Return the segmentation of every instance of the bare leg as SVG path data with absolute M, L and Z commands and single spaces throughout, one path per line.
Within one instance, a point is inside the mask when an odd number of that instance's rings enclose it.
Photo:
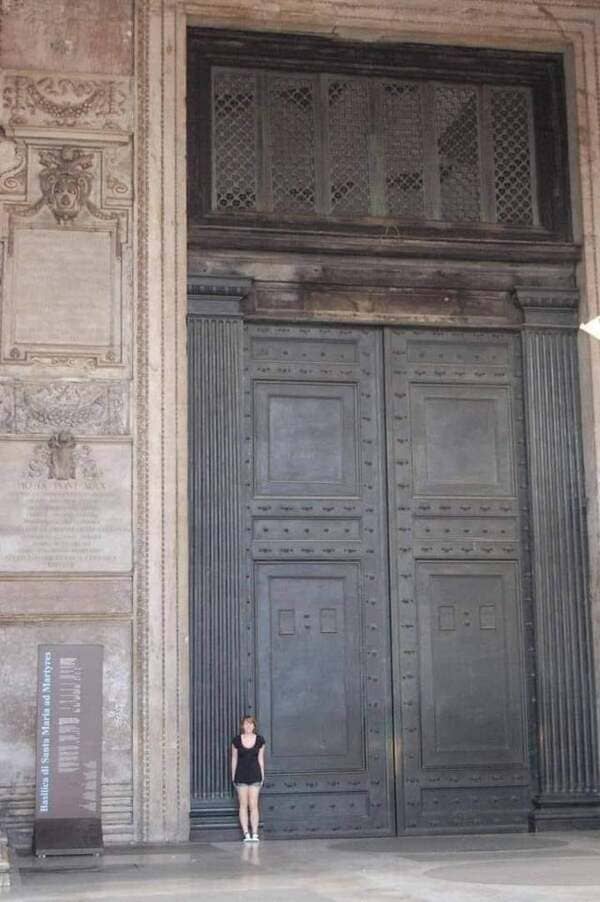
M 258 834 L 259 818 L 259 799 L 260 787 L 249 786 L 248 789 L 249 796 L 248 797 L 248 801 L 250 812 L 250 816 L 251 830 L 252 834 Z
M 245 836 L 248 832 L 248 818 L 249 794 L 250 788 L 249 786 L 241 785 L 242 786 L 236 787 L 238 795 L 239 809 L 239 819 L 242 830 Z

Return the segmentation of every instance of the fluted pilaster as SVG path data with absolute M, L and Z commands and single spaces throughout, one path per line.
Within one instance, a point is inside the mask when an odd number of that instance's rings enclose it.
M 191 772 L 193 817 L 210 821 L 211 827 L 232 808 L 228 755 L 229 745 L 243 707 L 240 646 L 241 562 L 241 487 L 240 483 L 241 425 L 241 380 L 243 323 L 239 306 L 244 287 L 217 280 L 195 279 L 188 286 L 189 425 L 190 513 L 191 718 Z
M 518 297 L 525 311 L 524 346 L 524 367 L 533 547 L 532 554 L 536 619 L 536 648 L 538 695 L 539 807 L 535 817 L 538 828 L 561 827 L 580 821 L 598 820 L 598 752 L 590 611 L 585 498 L 577 356 L 577 340 L 573 312 L 566 303 L 573 298 L 532 292 Z

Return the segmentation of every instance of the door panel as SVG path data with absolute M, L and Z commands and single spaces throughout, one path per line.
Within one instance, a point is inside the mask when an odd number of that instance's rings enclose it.
M 422 761 L 424 767 L 479 767 L 483 762 L 519 765 L 524 761 L 524 722 L 518 715 L 521 696 L 516 574 L 513 562 L 490 563 L 430 562 L 419 561 L 416 567 L 417 596 L 419 600 L 418 625 L 420 656 L 420 704 L 422 711 Z
M 510 401 L 508 388 L 503 386 L 415 384 L 410 386 L 411 436 L 414 488 L 416 495 L 455 495 L 514 496 L 512 464 L 513 445 L 510 427 L 509 408 Z
M 356 563 L 287 563 L 283 564 L 262 564 L 257 567 L 258 632 L 259 648 L 270 648 L 270 659 L 261 654 L 258 658 L 258 692 L 262 710 L 261 726 L 271 737 L 270 772 L 287 773 L 330 769 L 360 770 L 365 768 L 361 694 L 361 659 L 359 591 L 359 569 Z
M 510 334 L 411 331 L 391 329 L 386 333 L 386 358 L 392 629 L 395 645 L 394 691 L 398 715 L 397 780 L 405 789 L 398 797 L 398 829 L 426 832 L 433 830 L 527 829 L 530 789 L 523 635 L 531 604 L 522 575 L 528 564 L 522 555 L 522 508 L 526 510 L 526 478 L 522 429 L 520 363 L 517 339 Z
M 268 774 L 264 792 L 265 828 L 277 834 L 345 834 L 394 832 L 395 824 L 393 785 L 391 679 L 385 507 L 381 331 L 367 329 L 247 325 L 245 341 L 245 383 L 244 388 L 247 586 L 245 662 L 248 705 L 256 710 L 267 744 Z
M 257 382 L 254 387 L 255 433 L 255 490 L 257 495 L 286 495 L 311 494 L 353 496 L 358 495 L 357 474 L 357 401 L 355 384 L 327 384 L 292 382 Z

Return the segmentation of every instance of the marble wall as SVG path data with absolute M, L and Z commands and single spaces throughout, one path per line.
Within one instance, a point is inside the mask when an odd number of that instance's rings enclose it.
M 581 271 L 585 319 L 600 313 L 600 179 L 599 66 L 600 10 L 594 0 L 518 0 L 448 0 L 443 5 L 435 0 L 277 0 L 204 0 L 1 0 L 0 107 L 0 606 L 2 689 L 0 699 L 0 819 L 23 839 L 30 832 L 33 798 L 35 645 L 40 641 L 102 641 L 106 647 L 106 677 L 104 798 L 107 840 L 178 841 L 187 838 L 189 813 L 187 611 L 187 463 L 185 328 L 186 297 L 185 122 L 185 24 L 332 34 L 367 40 L 416 40 L 565 50 L 568 71 L 573 177 L 584 260 Z M 592 562 L 598 559 L 598 473 L 596 464 L 600 416 L 600 352 L 587 338 L 583 343 L 584 407 Z M 594 612 L 600 633 L 598 575 L 595 567 Z
M 132 303 L 134 78 L 132 1 L 6 0 L 2 4 L 0 65 L 0 548 L 0 659 L 3 672 L 0 726 L 0 819 L 17 841 L 27 841 L 31 829 L 34 795 L 36 647 L 39 642 L 99 642 L 105 646 L 104 760 L 103 787 L 106 841 L 129 841 L 135 836 L 133 809 L 133 685 L 132 378 Z

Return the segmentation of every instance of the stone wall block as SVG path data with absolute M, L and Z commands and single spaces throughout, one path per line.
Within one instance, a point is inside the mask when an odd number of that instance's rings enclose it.
M 47 575 L 13 574 L 10 578 L 5 576 L 0 581 L 0 624 L 12 622 L 40 622 L 54 617 L 58 619 L 83 620 L 88 617 L 100 617 L 108 615 L 132 616 L 132 580 L 130 575 L 95 575 L 83 574 L 47 577 Z
M 21 68 L 29 66 L 71 73 L 84 73 L 90 70 L 113 75 L 126 75 L 132 72 L 133 28 L 133 0 L 68 0 L 59 4 L 56 0 L 2 0 L 3 33 L 0 51 L 0 66 Z

